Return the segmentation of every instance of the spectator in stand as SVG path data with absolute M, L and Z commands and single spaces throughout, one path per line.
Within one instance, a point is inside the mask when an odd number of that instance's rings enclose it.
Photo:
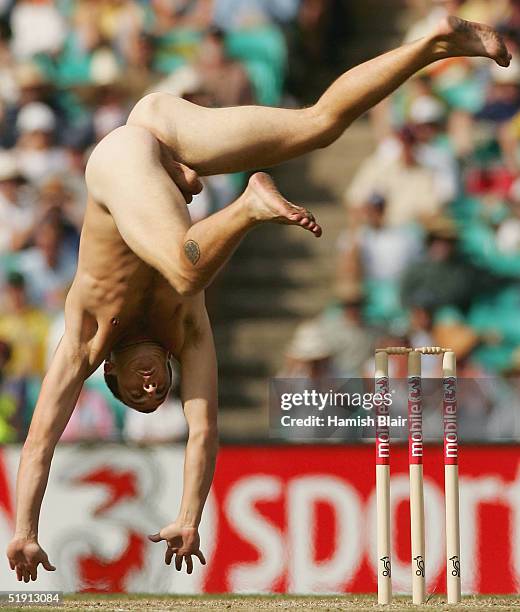
M 14 147 L 19 136 L 17 128 L 17 118 L 21 108 L 35 102 L 42 102 L 46 103 L 50 101 L 52 91 L 46 79 L 39 68 L 32 61 L 25 61 L 12 66 L 12 71 L 14 90 L 14 95 L 6 94 L 3 116 L 0 113 L 0 145 L 6 148 L 10 148 Z
M 54 145 L 54 133 L 56 126 L 56 118 L 51 108 L 40 102 L 32 102 L 23 107 L 20 111 L 17 118 L 17 129 L 20 134 L 17 144 L 17 153 L 21 171 L 31 182 L 38 184 L 50 175 L 67 172 L 67 157 L 62 149 Z
M 392 225 L 401 225 L 433 216 L 441 210 L 443 203 L 435 187 L 435 176 L 432 170 L 421 165 L 417 157 L 416 140 L 410 128 L 402 128 L 392 140 L 386 142 L 364 162 L 354 177 L 346 193 L 346 202 L 349 209 L 360 209 L 373 193 L 380 193 L 386 200 L 386 208 L 385 223 Z
M 0 444 L 4 444 L 17 441 L 18 432 L 14 424 L 17 410 L 16 398 L 10 393 L 5 382 L 5 368 L 11 356 L 11 347 L 5 342 L 0 339 Z
M 290 390 L 291 393 L 303 392 L 313 390 L 327 394 L 331 389 L 331 379 L 340 375 L 335 371 L 333 362 L 336 350 L 335 341 L 326 333 L 322 322 L 318 319 L 314 319 L 303 322 L 297 327 L 285 354 L 285 360 L 281 370 L 277 375 L 277 379 L 292 379 L 289 389 L 283 381 L 275 381 L 274 392 L 279 389 L 283 392 Z M 306 427 L 304 431 L 296 427 L 287 427 L 279 426 L 278 433 L 281 437 L 297 439 L 301 437 L 315 439 L 322 437 L 330 437 L 330 430 L 318 426 Z M 314 413 L 311 406 L 303 404 L 293 406 L 289 414 L 293 418 L 304 418 Z M 354 430 L 342 433 L 342 438 L 349 434 L 354 434 Z
M 161 73 L 168 74 L 195 58 L 200 40 L 200 33 L 210 27 L 212 19 L 211 0 L 177 0 L 173 2 L 166 0 L 153 0 L 152 4 L 153 12 L 149 14 L 148 31 L 154 36 L 153 55 L 153 69 Z
M 345 283 L 338 287 L 338 297 L 340 302 L 337 308 L 327 309 L 318 319 L 323 335 L 334 349 L 331 359 L 334 375 L 340 377 L 363 377 L 363 365 L 374 351 L 375 332 L 364 322 L 363 309 L 365 298 L 362 287 L 356 283 Z
M 254 96 L 248 74 L 240 62 L 230 58 L 226 50 L 223 31 L 212 27 L 205 35 L 202 41 L 197 61 L 194 68 L 203 84 L 203 89 L 210 95 L 214 102 L 214 106 L 231 106 L 251 104 L 254 102 Z
M 35 221 L 35 212 L 33 200 L 27 187 L 26 182 L 20 171 L 15 155 L 8 151 L 0 150 L 0 255 L 19 250 L 25 246 L 33 232 Z
M 4 299 L 0 312 L 0 339 L 12 346 L 12 355 L 4 370 L 8 376 L 19 379 L 26 377 L 39 378 L 44 374 L 46 341 L 50 322 L 48 316 L 29 303 L 25 277 L 17 272 L 11 272 L 8 276 L 6 286 L 3 292 Z
M 250 79 L 245 69 L 241 63 L 229 57 L 225 45 L 224 32 L 215 28 L 211 28 L 205 34 L 202 40 L 199 52 L 195 61 L 177 70 L 169 77 L 158 85 L 162 91 L 168 91 L 177 95 L 188 96 L 198 93 L 197 103 L 201 103 L 200 94 L 207 96 L 207 101 L 205 105 L 218 107 L 251 104 L 255 101 Z
M 169 0 L 152 0 L 152 3 L 156 25 L 154 30 L 159 33 L 172 29 L 190 29 L 200 31 L 204 30 L 210 25 L 212 17 L 212 10 L 213 0 L 174 0 L 173 2 Z
M 18 262 L 19 269 L 24 275 L 27 281 L 27 287 L 31 302 L 39 305 L 49 312 L 55 312 L 63 306 L 66 293 L 75 274 L 77 259 L 76 253 L 72 248 L 68 248 L 64 240 L 64 225 L 61 219 L 55 215 L 51 215 L 40 223 L 35 232 L 35 246 L 20 254 Z
M 37 211 L 39 219 L 45 219 L 51 216 L 61 219 L 64 227 L 64 234 L 66 247 L 70 253 L 75 252 L 79 245 L 79 234 L 81 229 L 85 207 L 85 199 L 78 199 L 72 189 L 67 184 L 67 177 L 61 176 L 52 176 L 43 182 L 39 190 L 39 196 L 37 204 Z
M 427 242 L 427 248 L 424 258 L 410 265 L 403 275 L 402 286 L 402 299 L 405 306 L 419 304 L 432 310 L 445 306 L 454 305 L 463 310 L 467 309 L 475 292 L 479 287 L 474 271 L 460 256 L 457 250 L 458 233 L 454 223 L 449 218 L 439 217 L 430 221 L 428 225 Z
M 417 142 L 416 149 L 416 155 L 419 163 L 433 172 L 436 191 L 440 200 L 444 203 L 449 203 L 455 198 L 458 192 L 458 170 L 455 156 L 447 136 L 444 124 L 445 114 L 445 107 L 437 98 L 431 95 L 421 95 L 412 102 L 409 112 L 410 128 Z
M 112 82 L 108 82 L 96 88 L 95 97 L 95 110 L 93 114 L 94 139 L 98 142 L 111 131 L 125 124 L 128 116 L 128 112 L 127 103 L 122 90 L 118 83 Z
M 419 304 L 415 304 L 411 306 L 409 314 L 409 325 L 408 334 L 410 346 L 414 347 L 429 346 L 436 346 L 433 333 L 433 319 L 432 312 L 427 308 Z M 422 376 L 426 378 L 440 376 L 441 372 L 438 360 L 424 359 L 422 362 Z
M 506 70 L 490 69 L 491 80 L 487 89 L 484 107 L 477 113 L 476 118 L 500 124 L 504 123 L 512 119 L 520 111 L 520 59 L 516 55 L 511 62 L 510 69 Z
M 4 22 L 0 21 L 0 124 L 2 119 L 2 115 L 4 111 L 4 105 L 9 105 L 15 102 L 19 94 L 16 79 L 15 72 L 16 66 L 10 49 L 8 37 L 9 33 L 8 29 Z
M 359 223 L 350 230 L 345 230 L 338 239 L 339 260 L 338 265 L 338 279 L 340 284 L 361 283 L 365 291 L 365 303 L 367 314 L 372 320 L 388 320 L 400 311 L 400 281 L 404 271 L 410 264 L 418 259 L 422 251 L 422 243 L 421 232 L 412 225 L 385 225 L 387 201 L 384 196 L 373 192 L 359 211 L 360 215 Z
M 513 183 L 508 195 L 507 202 L 509 209 L 509 214 L 499 225 L 496 236 L 496 241 L 498 250 L 503 253 L 520 255 L 520 178 Z
M 360 209 L 361 215 L 360 224 L 352 230 L 346 230 L 340 234 L 338 240 L 340 279 L 344 263 L 349 266 L 353 260 L 359 262 L 359 277 L 345 280 L 359 280 L 363 278 L 373 282 L 387 281 L 398 282 L 405 268 L 420 255 L 422 246 L 420 233 L 412 226 L 394 226 L 385 224 L 387 204 L 386 198 L 379 193 L 375 192 L 369 196 Z
M 56 54 L 61 48 L 65 41 L 66 33 L 66 23 L 52 0 L 18 0 L 13 9 L 10 22 L 12 33 L 12 49 L 15 56 L 20 59 L 29 58 L 39 53 Z
M 332 360 L 335 349 L 330 338 L 324 334 L 323 326 L 316 319 L 299 324 L 285 354 L 285 362 L 281 370 L 278 374 L 278 378 L 306 378 L 317 382 L 334 376 Z
M 129 48 L 127 58 L 127 64 L 125 72 L 125 80 L 132 99 L 137 99 L 142 92 L 151 88 L 153 84 L 158 80 L 158 76 L 153 67 L 153 60 L 155 49 L 155 43 L 154 38 L 150 33 L 141 32 Z
M 145 9 L 141 3 L 131 0 L 107 0 L 93 2 L 89 0 L 78 0 L 74 15 L 77 28 L 77 32 L 86 49 L 94 49 L 103 44 L 108 44 L 125 62 L 145 25 Z

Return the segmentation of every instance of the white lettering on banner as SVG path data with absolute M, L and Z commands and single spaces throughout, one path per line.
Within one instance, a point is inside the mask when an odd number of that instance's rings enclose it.
M 430 588 L 444 568 L 444 540 L 439 535 L 438 529 L 431 526 L 444 524 L 444 499 L 442 491 L 437 483 L 425 477 L 424 482 L 425 512 L 425 542 L 428 553 L 426 559 L 426 571 L 427 587 Z M 396 547 L 397 531 L 397 513 L 399 504 L 409 504 L 409 480 L 407 475 L 401 474 L 391 477 L 391 519 L 393 539 L 392 544 L 392 579 L 396 593 L 411 593 L 411 583 L 410 560 L 398 558 Z M 369 527 L 376 524 L 376 499 L 375 490 L 368 501 L 367 517 L 365 524 L 368 531 L 368 538 L 369 560 L 375 574 L 377 570 L 375 563 L 377 557 L 376 550 L 377 546 L 376 533 L 375 529 Z
M 460 488 L 461 541 L 461 567 L 466 569 L 469 560 L 472 560 L 471 566 L 472 572 L 461 571 L 462 591 L 467 592 L 472 592 L 480 574 L 480 558 L 478 554 L 478 550 L 481 536 L 479 528 L 478 513 L 480 504 L 494 500 L 500 491 L 500 482 L 497 478 L 488 477 L 484 478 L 465 478 L 460 481 L 464 483 Z
M 286 552 L 282 533 L 266 518 L 255 509 L 255 503 L 261 501 L 279 501 L 282 494 L 282 485 L 279 479 L 274 477 L 254 475 L 239 480 L 231 489 L 225 501 L 225 510 L 229 523 L 242 539 L 254 546 L 260 552 L 258 561 L 232 564 L 229 569 L 229 582 L 232 592 L 272 592 L 273 583 L 279 578 L 285 567 Z
M 348 590 L 348 584 L 353 578 L 361 562 L 365 546 L 362 538 L 363 514 L 361 499 L 357 491 L 348 483 L 336 477 L 321 474 L 296 478 L 288 484 L 288 522 L 289 574 L 288 591 L 299 593 L 340 592 Z M 336 539 L 331 558 L 319 562 L 315 560 L 315 542 L 321 526 L 316 521 L 316 502 L 328 503 L 334 510 Z

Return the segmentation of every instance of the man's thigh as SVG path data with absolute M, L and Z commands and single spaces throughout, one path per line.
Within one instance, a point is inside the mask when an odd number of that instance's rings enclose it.
M 268 167 L 302 154 L 322 144 L 323 126 L 313 109 L 286 109 L 251 106 L 224 108 L 205 108 L 167 93 L 153 93 L 141 99 L 136 105 L 129 116 L 128 125 L 144 127 L 161 141 L 173 149 L 177 160 L 186 164 L 201 175 L 221 174 Z
M 173 252 L 177 256 L 177 251 L 187 230 L 191 224 L 185 198 L 180 189 L 162 163 L 160 143 L 146 130 L 135 126 L 124 126 L 111 133 L 96 146 L 89 160 L 85 175 L 88 188 L 94 199 L 109 210 L 123 239 L 139 257 L 163 273 L 170 270 Z

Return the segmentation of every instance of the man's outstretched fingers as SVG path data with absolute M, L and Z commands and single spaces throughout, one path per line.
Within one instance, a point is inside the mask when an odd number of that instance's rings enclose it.
M 16 567 L 16 571 L 17 579 L 18 581 L 22 581 L 22 569 L 20 565 L 17 565 Z
M 176 551 L 175 550 L 171 548 L 167 548 L 166 550 L 165 557 L 165 563 L 170 566 L 172 558 Z
M 51 564 L 47 556 L 47 554 L 42 561 L 42 566 L 48 571 L 56 571 L 56 567 Z
M 182 563 L 183 557 L 182 555 L 177 553 L 176 555 L 175 562 L 175 566 L 177 571 L 181 571 L 182 567 Z
M 187 569 L 187 573 L 190 574 L 193 572 L 193 563 L 191 555 L 186 555 L 185 558 Z
M 198 558 L 202 565 L 206 565 L 206 561 L 202 551 L 198 551 L 193 554 Z
M 29 569 L 31 580 L 36 581 L 37 577 L 37 567 L 35 566 L 30 566 Z
M 157 543 L 163 540 L 164 538 L 161 537 L 160 533 L 158 533 L 154 534 L 148 535 L 148 539 L 153 542 Z

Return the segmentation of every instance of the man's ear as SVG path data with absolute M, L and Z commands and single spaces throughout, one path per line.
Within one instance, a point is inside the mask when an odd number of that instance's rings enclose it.
M 105 375 L 109 374 L 113 374 L 115 369 L 115 365 L 109 360 L 105 360 L 104 365 L 104 373 Z

